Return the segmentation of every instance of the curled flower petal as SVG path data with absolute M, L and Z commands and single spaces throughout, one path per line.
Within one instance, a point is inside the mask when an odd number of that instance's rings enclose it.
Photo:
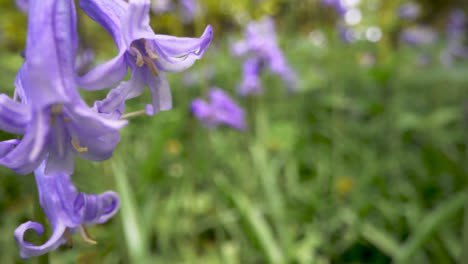
M 21 225 L 15 230 L 14 235 L 15 239 L 19 246 L 20 250 L 20 256 L 23 258 L 28 258 L 42 255 L 47 253 L 56 249 L 60 246 L 65 243 L 65 239 L 63 235 L 66 229 L 65 226 L 61 225 L 56 226 L 51 237 L 50 237 L 48 241 L 41 245 L 34 245 L 24 240 L 24 236 L 27 230 L 33 229 L 39 236 L 43 234 L 44 230 L 43 226 L 38 223 L 29 221 Z
M 46 156 L 47 150 L 45 146 L 49 136 L 49 126 L 50 120 L 47 114 L 42 111 L 36 113 L 36 116 L 33 120 L 20 143 L 6 155 L 0 158 L 0 165 L 7 167 L 20 174 L 28 174 L 38 167 L 38 166 Z
M 67 242 L 66 236 L 80 230 L 82 225 L 91 225 L 104 223 L 110 219 L 117 211 L 120 205 L 119 199 L 116 193 L 108 191 L 100 195 L 92 194 L 78 193 L 72 182 L 69 174 L 59 173 L 48 174 L 46 171 L 46 162 L 43 162 L 39 168 L 35 170 L 35 176 L 39 194 L 40 203 L 48 219 L 53 230 L 52 234 L 48 241 L 42 245 L 35 245 L 24 240 L 24 235 L 27 230 L 33 229 L 41 236 L 44 230 L 41 224 L 33 222 L 28 222 L 21 225 L 15 230 L 15 238 L 20 248 L 21 256 L 27 258 L 44 254 L 57 248 L 61 245 Z
M 19 144 L 20 141 L 15 139 L 11 140 L 9 140 L 0 142 L 0 157 L 2 157 L 4 156 L 12 150 L 13 150 L 14 147 Z
M 120 206 L 120 200 L 118 196 L 115 192 L 108 191 L 100 195 L 95 195 L 93 194 L 89 195 L 82 193 L 79 194 L 75 201 L 74 205 L 76 210 L 80 212 L 83 222 L 89 225 L 92 224 L 100 224 L 108 221 L 111 217 L 115 215 L 118 210 Z
M 169 72 L 180 72 L 185 70 L 192 66 L 195 62 L 203 56 L 210 44 L 213 36 L 213 31 L 211 26 L 207 26 L 203 34 L 200 38 L 179 38 L 170 36 L 156 35 L 153 42 L 156 52 L 162 57 L 155 63 L 162 71 Z
M 0 94 L 0 129 L 10 133 L 20 134 L 24 134 L 31 118 L 28 106 L 14 101 L 4 94 Z

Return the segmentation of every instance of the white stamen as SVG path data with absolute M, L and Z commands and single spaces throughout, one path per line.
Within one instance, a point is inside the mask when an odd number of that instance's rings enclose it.
M 88 244 L 92 245 L 96 245 L 97 243 L 98 242 L 91 238 L 90 237 L 85 226 L 83 225 L 81 225 L 79 229 L 80 230 L 80 234 L 83 240 Z
M 145 48 L 146 53 L 147 53 L 152 60 L 158 60 L 158 56 L 154 53 L 150 46 L 150 43 L 147 41 L 143 40 Z
M 124 120 L 135 117 L 146 114 L 146 111 L 144 110 L 139 110 L 141 111 L 137 111 L 129 113 L 122 115 L 120 119 L 123 120 Z

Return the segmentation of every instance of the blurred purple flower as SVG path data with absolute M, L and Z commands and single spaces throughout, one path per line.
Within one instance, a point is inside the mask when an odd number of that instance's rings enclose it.
M 45 254 L 53 250 L 66 243 L 72 243 L 71 234 L 79 232 L 86 243 L 95 244 L 96 242 L 88 237 L 86 227 L 92 225 L 105 223 L 118 211 L 120 204 L 118 195 L 114 192 L 108 191 L 100 195 L 92 194 L 78 193 L 72 182 L 70 175 L 62 173 L 45 174 L 45 162 L 39 168 L 35 170 L 35 176 L 39 195 L 39 199 L 41 206 L 50 222 L 53 232 L 48 241 L 41 245 L 34 245 L 24 240 L 24 236 L 27 230 L 33 229 L 41 236 L 44 231 L 43 225 L 39 223 L 29 221 L 19 226 L 15 231 L 14 236 L 20 248 L 20 254 L 22 258 L 28 258 Z
M 252 22 L 247 25 L 245 32 L 245 39 L 233 44 L 231 48 L 233 55 L 240 56 L 248 54 L 249 58 L 244 63 L 244 79 L 238 89 L 241 95 L 255 94 L 261 92 L 262 89 L 260 85 L 259 74 L 263 71 L 264 67 L 268 67 L 273 72 L 281 77 L 286 83 L 289 90 L 292 91 L 297 88 L 297 78 L 295 72 L 290 68 L 277 44 L 277 42 L 273 19 L 268 17 L 258 22 Z
M 198 6 L 198 0 L 179 0 L 178 5 L 180 13 L 180 17 L 184 23 L 191 23 L 198 14 L 199 11 Z M 152 3 L 151 7 L 151 11 L 155 14 L 160 14 L 168 12 L 174 9 L 174 4 L 169 0 L 157 0 Z
M 184 23 L 189 23 L 193 21 L 197 14 L 198 6 L 197 0 L 180 0 L 179 3 L 181 11 L 181 15 L 182 21 L 186 22 Z
M 322 0 L 322 3 L 327 6 L 330 7 L 334 8 L 338 14 L 342 16 L 346 14 L 347 9 L 343 4 L 342 0 Z
M 97 67 L 79 79 L 79 84 L 86 90 L 97 90 L 112 87 L 121 81 L 127 73 L 127 67 L 131 69 L 132 75 L 130 80 L 122 83 L 108 94 L 107 98 L 95 104 L 96 108 L 103 113 L 116 113 L 120 115 L 126 100 L 138 96 L 142 93 L 145 86 L 149 87 L 152 94 L 152 105 L 147 107 L 147 114 L 152 115 L 161 110 L 168 110 L 172 108 L 172 99 L 166 72 L 181 72 L 192 66 L 195 62 L 203 56 L 211 41 L 213 33 L 211 26 L 207 27 L 203 35 L 199 38 L 181 38 L 164 35 L 155 35 L 149 24 L 149 12 L 150 4 L 149 0 L 132 0 L 128 2 L 111 0 L 80 0 L 80 6 L 85 12 L 107 30 L 112 36 L 119 49 L 119 53 L 117 57 Z
M 28 11 L 28 4 L 29 0 L 15 0 L 16 6 L 18 9 L 25 13 L 29 12 Z
M 221 124 L 225 124 L 241 131 L 245 130 L 246 126 L 244 119 L 245 115 L 243 109 L 238 106 L 228 95 L 218 88 L 211 88 L 209 95 L 210 102 L 208 103 L 200 99 L 196 99 L 192 102 L 191 109 L 192 113 L 207 126 L 211 128 L 215 128 Z
M 338 33 L 340 38 L 342 42 L 346 44 L 350 44 L 356 42 L 356 35 L 353 29 L 345 25 L 342 25 L 342 24 L 338 26 Z
M 172 0 L 153 0 L 151 6 L 151 11 L 155 14 L 159 14 L 163 13 L 168 12 L 173 9 L 173 5 L 171 1 Z
M 465 45 L 465 39 L 467 18 L 463 10 L 455 9 L 450 15 L 448 24 L 446 28 L 447 40 L 447 46 L 441 54 L 441 61 L 443 65 L 449 66 L 457 59 L 464 59 L 468 57 L 468 46 Z
M 0 94 L 0 128 L 6 132 L 23 135 L 22 141 L 16 141 L 15 147 L 0 153 L 0 164 L 9 168 L 20 174 L 26 174 L 32 172 L 48 156 L 46 167 L 47 173 L 62 172 L 72 174 L 75 154 L 85 159 L 96 161 L 101 161 L 111 157 L 112 153 L 120 138 L 118 130 L 126 125 L 127 121 L 111 120 L 105 118 L 87 106 L 80 96 L 75 83 L 75 57 L 77 44 L 76 19 L 75 7 L 72 0 L 63 1 L 47 0 L 35 0 L 29 2 L 29 21 L 26 51 L 26 60 L 15 81 L 16 90 L 13 100 L 4 94 Z M 11 141 L 7 141 L 6 146 L 11 146 Z
M 432 29 L 428 27 L 422 26 L 418 26 L 410 28 L 403 30 L 403 31 L 400 36 L 401 41 L 413 46 L 429 45 L 434 43 L 437 39 L 437 33 Z
M 248 94 L 253 94 L 257 95 L 263 93 L 263 88 L 260 75 L 263 67 L 261 59 L 253 57 L 248 59 L 244 62 L 243 69 L 243 79 L 241 83 L 238 87 L 238 93 L 243 96 L 250 95 Z
M 466 32 L 466 27 L 467 19 L 464 11 L 460 9 L 456 9 L 451 12 L 449 19 L 449 21 L 446 28 L 448 37 L 450 39 L 454 39 L 463 38 L 463 37 Z
M 402 5 L 398 8 L 398 16 L 403 19 L 408 20 L 413 20 L 419 17 L 419 16 L 421 12 L 421 7 L 417 4 L 413 2 L 409 2 Z

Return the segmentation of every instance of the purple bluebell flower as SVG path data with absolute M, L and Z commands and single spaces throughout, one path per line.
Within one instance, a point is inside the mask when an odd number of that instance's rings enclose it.
M 468 57 L 468 47 L 465 43 L 465 39 L 467 19 L 464 10 L 456 9 L 451 12 L 448 23 L 446 28 L 447 42 L 447 46 L 441 54 L 441 60 L 443 65 L 449 66 L 457 59 L 463 59 Z
M 225 92 L 218 88 L 212 88 L 209 93 L 210 102 L 208 103 L 200 99 L 196 99 L 192 102 L 191 109 L 192 113 L 207 126 L 211 128 L 214 128 L 222 124 L 230 126 L 241 131 L 245 130 L 246 126 L 244 118 L 245 114 L 242 108 L 237 105 Z
M 236 56 L 240 56 L 245 54 L 249 54 L 249 59 L 246 60 L 244 64 L 244 79 L 238 89 L 241 95 L 247 95 L 251 93 L 258 93 L 261 89 L 258 76 L 265 66 L 267 67 L 273 72 L 281 77 L 286 83 L 289 90 L 292 91 L 297 88 L 297 78 L 294 72 L 288 64 L 277 44 L 274 22 L 272 18 L 265 18 L 259 22 L 252 22 L 247 25 L 245 32 L 245 39 L 236 43 L 232 46 L 232 53 Z
M 404 29 L 400 36 L 401 41 L 413 46 L 429 45 L 435 43 L 438 37 L 436 32 L 432 29 L 428 27 L 422 26 L 417 26 L 415 27 Z
M 18 9 L 25 13 L 29 12 L 28 11 L 28 4 L 29 0 L 15 0 L 16 6 Z
M 198 6 L 197 0 L 180 0 L 179 2 L 181 13 L 182 22 L 183 20 L 185 23 L 189 23 L 193 21 L 197 14 Z
M 96 242 L 89 237 L 86 231 L 86 227 L 92 225 L 105 223 L 118 211 L 120 204 L 119 196 L 110 190 L 99 195 L 91 194 L 79 193 L 73 184 L 69 174 L 59 173 L 48 174 L 44 171 L 46 166 L 44 162 L 34 173 L 39 194 L 39 199 L 41 206 L 50 222 L 53 231 L 51 236 L 48 241 L 41 245 L 34 245 L 24 240 L 24 236 L 27 230 L 33 229 L 41 236 L 44 231 L 43 225 L 39 223 L 29 221 L 19 226 L 15 231 L 14 236 L 19 246 L 21 257 L 26 258 L 42 255 L 56 249 L 60 246 L 67 243 L 72 243 L 71 236 L 74 233 L 79 232 L 86 243 L 95 244 Z
M 253 57 L 254 58 L 249 58 L 244 62 L 243 69 L 243 79 L 241 83 L 238 87 L 238 93 L 243 96 L 251 94 L 258 95 L 263 92 L 263 88 L 260 75 L 263 67 L 261 59 Z
M 153 0 L 151 6 L 151 11 L 155 14 L 160 14 L 168 12 L 173 9 L 173 5 L 171 1 L 172 0 Z
M 343 16 L 347 11 L 347 9 L 343 4 L 342 0 L 322 0 L 322 3 L 327 6 L 330 7 L 334 8 L 339 15 Z
M 124 121 L 108 119 L 87 106 L 81 98 L 76 86 L 75 77 L 75 57 L 77 46 L 76 15 L 73 0 L 60 1 L 54 0 L 30 0 L 29 5 L 29 20 L 26 53 L 26 60 L 17 77 L 15 84 L 16 88 L 13 100 L 4 94 L 0 94 L 0 128 L 8 132 L 23 135 L 22 140 L 18 141 L 16 147 L 0 155 L 0 164 L 9 168 L 20 174 L 26 174 L 32 172 L 48 156 L 46 168 L 47 173 L 61 172 L 71 174 L 73 170 L 75 155 L 92 161 L 101 161 L 109 158 L 120 138 L 118 130 L 128 123 Z
M 464 11 L 460 9 L 456 9 L 451 12 L 449 19 L 449 21 L 446 28 L 447 34 L 449 39 L 454 39 L 463 38 L 463 37 L 466 32 L 466 27 L 467 19 L 466 15 Z
M 178 8 L 180 15 L 181 20 L 185 23 L 191 23 L 198 14 L 199 11 L 198 2 L 197 0 L 178 0 Z M 174 9 L 175 5 L 169 0 L 157 0 L 152 2 L 151 11 L 155 14 L 160 14 L 168 12 Z
M 201 38 L 180 38 L 171 36 L 155 34 L 149 25 L 149 12 L 150 4 L 149 0 L 132 0 L 128 2 L 111 0 L 81 0 L 80 5 L 85 12 L 107 30 L 112 36 L 119 49 L 119 54 L 113 59 L 97 67 L 77 80 L 83 89 L 96 90 L 113 87 L 126 75 L 128 67 L 132 70 L 131 80 L 122 83 L 108 94 L 107 98 L 95 104 L 99 112 L 121 114 L 125 100 L 139 96 L 146 85 L 152 93 L 152 103 L 147 112 L 152 115 L 161 110 L 169 110 L 172 106 L 171 94 L 168 81 L 165 72 L 180 72 L 190 67 L 203 56 L 212 39 L 212 27 L 208 26 Z
M 413 2 L 409 2 L 404 4 L 399 7 L 397 12 L 399 17 L 406 20 L 412 20 L 418 18 L 421 12 L 421 7 L 417 4 Z

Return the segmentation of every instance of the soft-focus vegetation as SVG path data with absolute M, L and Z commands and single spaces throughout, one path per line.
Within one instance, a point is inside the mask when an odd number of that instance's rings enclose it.
M 172 74 L 170 78 L 175 108 L 152 117 L 139 117 L 131 120 L 131 125 L 122 130 L 122 139 L 111 160 L 101 163 L 78 160 L 73 179 L 79 189 L 87 192 L 118 191 L 122 199 L 121 212 L 108 224 L 90 228 L 90 233 L 100 243 L 96 246 L 87 245 L 76 235 L 74 249 L 63 248 L 51 254 L 51 263 L 319 263 L 461 263 L 463 252 L 468 251 L 468 216 L 468 132 L 468 63 L 460 60 L 449 66 L 440 63 L 439 55 L 444 46 L 444 39 L 423 50 L 430 63 L 421 63 L 421 48 L 408 47 L 398 42 L 398 31 L 406 25 L 397 21 L 394 10 L 402 1 L 363 1 L 370 11 L 363 13 L 363 24 L 380 26 L 385 35 L 378 43 L 363 41 L 352 44 L 342 44 L 335 31 L 333 11 L 321 8 L 319 1 L 253 0 L 234 1 L 200 0 L 205 13 L 192 24 L 184 25 L 174 16 L 166 14 L 152 17 L 155 30 L 178 35 L 198 35 L 206 24 L 214 25 L 215 40 L 204 58 L 188 71 L 193 82 L 187 84 L 187 74 Z M 266 93 L 261 97 L 235 98 L 248 112 L 248 130 L 244 133 L 225 128 L 209 130 L 192 117 L 189 108 L 191 100 L 205 94 L 211 86 L 220 87 L 233 95 L 241 79 L 241 60 L 230 55 L 229 44 L 241 36 L 242 26 L 251 19 L 261 17 L 266 14 L 275 15 L 281 47 L 300 80 L 300 92 L 287 94 L 280 79 L 272 74 L 262 76 Z M 0 181 L 0 263 L 22 263 L 12 233 L 20 223 L 38 218 L 37 195 L 33 176 L 17 176 L 2 167 Z M 20 55 L 25 39 L 26 16 L 15 10 L 12 0 L 0 0 L 0 92 L 12 94 L 14 77 L 23 60 Z M 82 20 L 83 43 L 96 50 L 98 62 L 116 55 L 110 37 L 90 20 Z M 463 2 L 441 1 L 421 1 L 424 11 L 421 21 L 443 30 L 447 12 L 454 7 L 463 7 Z M 137 99 L 128 104 L 130 109 L 139 110 L 144 104 Z M 89 102 L 102 97 L 103 93 L 84 93 Z M 313 30 L 322 32 L 326 42 L 317 42 Z M 30 241 L 39 241 L 36 235 L 31 232 Z M 11 138 L 3 133 L 2 139 Z

